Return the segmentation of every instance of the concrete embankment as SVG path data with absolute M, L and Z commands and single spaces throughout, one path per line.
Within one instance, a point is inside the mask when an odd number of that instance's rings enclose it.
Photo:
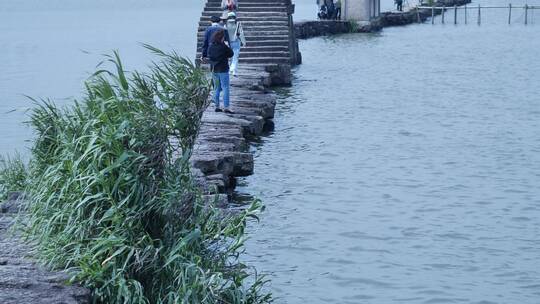
M 306 39 L 321 36 L 356 32 L 357 33 L 367 33 L 379 31 L 381 28 L 380 24 L 376 22 L 372 22 L 363 24 L 359 24 L 347 21 L 329 20 L 317 20 L 313 21 L 305 21 L 294 23 L 295 33 L 296 39 Z
M 57 271 L 50 271 L 39 265 L 31 258 L 31 246 L 27 244 L 16 235 L 14 235 L 8 231 L 13 224 L 16 218 L 20 208 L 19 194 L 14 193 L 8 200 L 0 205 L 0 303 L 5 304 L 41 304 L 64 303 L 68 304 L 85 303 L 90 303 L 91 299 L 89 290 L 80 286 L 68 284 L 67 282 L 69 278 L 66 273 Z
M 321 36 L 348 33 L 367 33 L 379 31 L 385 27 L 402 26 L 425 21 L 432 16 L 432 12 L 435 15 L 440 15 L 442 10 L 423 9 L 418 9 L 412 8 L 411 10 L 400 12 L 382 12 L 381 16 L 369 22 L 363 23 L 349 22 L 351 21 L 324 20 L 308 21 L 298 22 L 294 24 L 296 39 L 306 39 Z M 445 6 L 449 8 L 456 6 L 460 6 L 468 4 L 472 0 L 438 0 L 433 3 L 433 6 L 440 7 Z
M 412 9 L 405 12 L 386 12 L 381 14 L 380 21 L 382 27 L 401 26 L 425 21 L 432 16 L 432 9 Z M 444 6 L 450 8 L 450 7 L 459 6 L 465 5 L 471 2 L 471 0 L 438 0 L 433 3 L 433 6 L 438 7 Z M 433 10 L 434 15 L 440 15 L 442 12 L 442 10 Z M 377 23 L 380 20 L 376 20 Z

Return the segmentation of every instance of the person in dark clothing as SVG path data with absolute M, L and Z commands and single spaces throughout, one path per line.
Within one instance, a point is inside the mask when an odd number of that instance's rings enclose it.
M 203 62 L 207 62 L 207 55 L 210 42 L 211 39 L 214 33 L 220 29 L 224 29 L 223 28 L 219 23 L 220 21 L 220 17 L 216 16 L 212 16 L 211 19 L 211 26 L 206 29 L 202 49 L 202 58 Z M 229 36 L 227 32 L 225 32 L 225 40 L 228 44 L 229 42 Z
M 337 0 L 335 3 L 335 7 L 336 13 L 335 11 L 335 16 L 334 16 L 336 20 L 341 20 L 341 4 L 342 6 L 341 0 Z
M 397 5 L 397 10 L 399 11 L 403 11 L 403 0 L 395 0 L 395 4 Z
M 229 58 L 233 57 L 234 53 L 232 49 L 225 44 L 225 35 L 226 31 L 223 29 L 219 29 L 213 34 L 211 43 L 208 49 L 208 57 L 212 68 L 214 87 L 214 94 L 213 99 L 215 106 L 215 112 L 221 112 L 220 103 L 220 93 L 223 91 L 224 112 L 229 113 L 233 113 L 229 107 L 230 103 L 229 70 Z
M 327 7 L 328 15 L 328 19 L 334 19 L 335 10 L 335 6 L 333 0 L 325 0 L 325 3 Z
M 328 10 L 326 5 L 324 3 L 320 8 L 319 12 L 318 13 L 318 18 L 322 20 L 323 19 L 327 19 L 328 17 Z

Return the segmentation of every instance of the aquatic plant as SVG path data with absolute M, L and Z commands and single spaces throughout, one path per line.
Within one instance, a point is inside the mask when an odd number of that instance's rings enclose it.
M 360 27 L 359 23 L 358 22 L 354 20 L 350 20 L 349 22 L 348 20 L 349 32 L 352 33 L 357 33 L 359 31 Z
M 150 46 L 145 46 L 161 58 L 145 73 L 126 73 L 117 52 L 107 58 L 106 63 L 113 63 L 114 71 L 99 70 L 86 83 L 86 97 L 66 108 L 60 108 L 49 101 L 40 102 L 32 113 L 30 123 L 36 134 L 29 171 L 27 192 L 29 218 L 25 228 L 26 236 L 36 243 L 40 260 L 53 267 L 66 269 L 73 275 L 72 279 L 92 289 L 95 303 L 263 303 L 271 301 L 271 296 L 261 291 L 265 281 L 262 277 L 251 277 L 249 268 L 238 260 L 245 240 L 244 232 L 248 219 L 256 219 L 262 205 L 257 201 L 238 213 L 225 213 L 203 199 L 191 176 L 189 159 L 200 124 L 202 113 L 207 106 L 210 86 L 206 73 L 174 53 L 165 53 Z
M 0 202 L 7 199 L 9 192 L 19 192 L 24 190 L 26 186 L 27 176 L 27 170 L 25 164 L 18 153 L 14 157 L 5 157 L 0 155 Z

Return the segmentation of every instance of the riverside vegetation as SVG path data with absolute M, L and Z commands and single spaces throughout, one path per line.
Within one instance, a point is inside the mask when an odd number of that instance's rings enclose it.
M 36 101 L 29 123 L 36 133 L 28 166 L 18 158 L 4 158 L 0 163 L 0 194 L 3 198 L 9 191 L 23 191 L 26 202 L 20 227 L 25 237 L 36 245 L 37 258 L 48 266 L 67 270 L 73 280 L 91 289 L 94 303 L 271 303 L 271 295 L 263 291 L 264 277 L 258 276 L 239 260 L 245 238 L 244 232 L 247 220 L 256 219 L 263 206 L 257 200 L 239 212 L 225 212 L 204 200 L 191 174 L 189 161 L 211 88 L 207 74 L 175 53 L 166 53 L 150 46 L 145 46 L 160 58 L 146 73 L 125 72 L 117 52 L 105 60 L 114 66 L 113 71 L 99 70 L 86 83 L 86 95 L 67 108 L 59 108 L 50 101 Z

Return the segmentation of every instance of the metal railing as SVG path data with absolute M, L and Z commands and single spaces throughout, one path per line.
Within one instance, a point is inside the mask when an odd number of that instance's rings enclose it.
M 444 6 L 417 6 L 416 9 L 419 23 L 421 19 L 419 10 L 431 10 L 431 16 L 432 24 L 434 24 L 435 15 L 436 11 L 441 14 L 441 21 L 444 25 L 445 21 L 445 12 L 448 10 L 454 10 L 454 24 L 458 23 L 457 13 L 459 9 L 464 11 L 465 23 L 466 25 L 468 22 L 468 11 L 473 10 L 477 11 L 477 24 L 480 25 L 482 21 L 482 10 L 489 9 L 508 9 L 508 24 L 511 24 L 512 20 L 512 11 L 518 9 L 524 10 L 524 23 L 526 26 L 529 22 L 529 11 L 534 10 L 540 9 L 540 6 L 529 5 L 519 6 L 513 6 L 511 3 L 507 6 L 481 6 L 480 3 L 477 7 L 461 6 L 446 7 Z

